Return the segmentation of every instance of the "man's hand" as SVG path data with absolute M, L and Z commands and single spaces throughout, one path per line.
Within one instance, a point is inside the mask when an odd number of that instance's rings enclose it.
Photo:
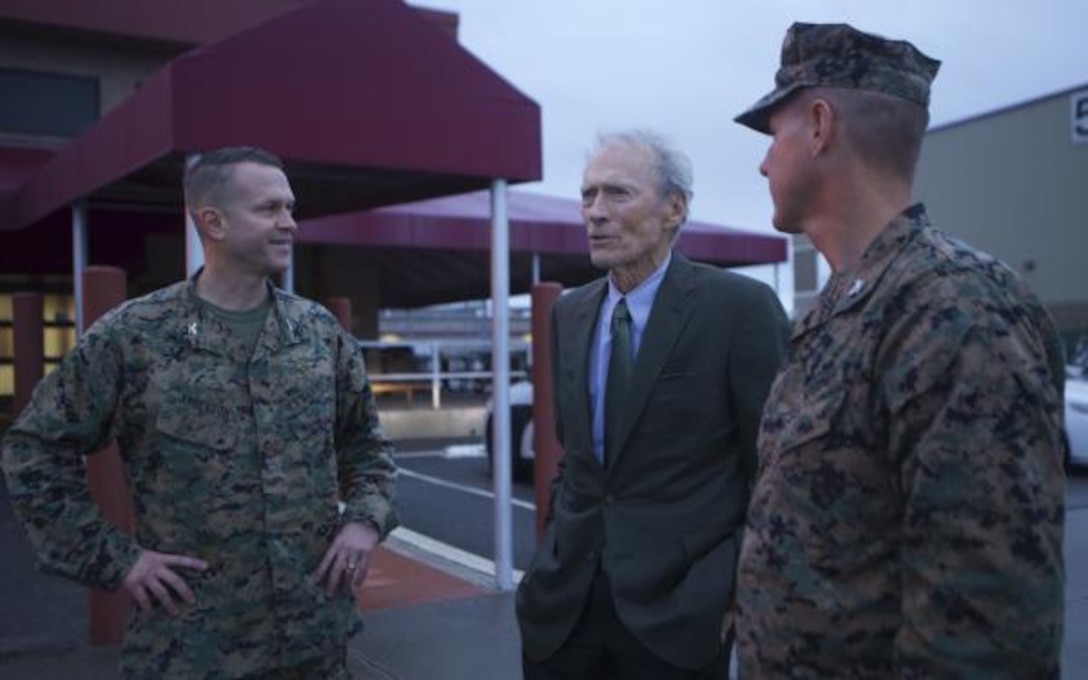
M 313 576 L 319 585 L 324 582 L 326 593 L 331 597 L 342 584 L 354 589 L 364 581 L 368 570 L 371 553 L 379 541 L 379 533 L 371 524 L 364 522 L 349 522 L 342 527 L 322 559 Z
M 122 586 L 134 599 L 142 611 L 150 612 L 154 605 L 152 597 L 172 616 L 178 614 L 178 607 L 174 600 L 176 596 L 189 605 L 195 602 L 195 595 L 174 568 L 184 568 L 204 572 L 208 567 L 207 563 L 200 559 L 182 555 L 166 554 L 148 550 L 142 550 L 137 560 L 124 578 Z

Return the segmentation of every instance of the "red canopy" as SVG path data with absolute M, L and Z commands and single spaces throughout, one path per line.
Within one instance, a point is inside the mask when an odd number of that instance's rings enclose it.
M 7 213 L 0 224 L 9 229 L 29 226 L 82 198 L 91 206 L 180 211 L 180 178 L 184 155 L 226 145 L 251 144 L 265 147 L 286 159 L 302 216 L 323 215 L 484 188 L 493 177 L 518 182 L 541 178 L 539 107 L 459 46 L 445 30 L 399 0 L 315 0 L 292 9 L 283 9 L 262 23 L 178 57 L 134 94 L 41 167 L 7 201 Z
M 300 225 L 299 249 L 351 249 L 346 258 L 358 267 L 376 270 L 378 307 L 401 308 L 488 297 L 490 281 L 490 210 L 488 193 L 480 192 L 307 221 Z M 602 274 L 590 264 L 578 201 L 511 190 L 509 198 L 511 292 L 527 293 L 532 281 L 532 257 L 538 254 L 542 278 L 576 286 Z M 90 262 L 124 267 L 139 291 L 164 285 L 183 276 L 181 224 L 173 215 L 97 209 L 88 212 Z M 696 260 L 724 266 L 782 263 L 786 258 L 786 241 L 783 237 L 691 221 L 683 226 L 676 248 Z M 62 277 L 71 271 L 70 220 L 60 213 L 30 230 L 0 233 L 0 274 L 54 274 Z
M 90 262 L 121 266 L 150 286 L 183 275 L 179 248 L 163 247 L 182 234 L 180 173 L 185 155 L 228 144 L 262 145 L 285 158 L 302 218 L 350 212 L 340 217 L 306 221 L 302 231 L 303 248 L 356 247 L 362 266 L 378 268 L 379 307 L 405 307 L 485 297 L 489 294 L 490 210 L 486 193 L 475 193 L 367 212 L 365 208 L 484 189 L 495 176 L 516 182 L 540 179 L 540 108 L 457 44 L 446 20 L 393 0 L 142 0 L 135 6 L 127 0 L 12 0 L 0 8 L 0 19 L 177 46 L 207 43 L 175 59 L 141 89 L 67 146 L 51 150 L 0 149 L 0 230 L 31 228 L 0 235 L 0 273 L 67 275 L 71 270 L 70 217 L 66 209 L 74 200 L 87 199 Z M 600 274 L 590 266 L 577 202 L 514 192 L 509 200 L 512 292 L 529 290 L 532 256 L 539 255 L 542 277 L 573 286 Z M 692 222 L 684 227 L 677 247 L 694 258 L 724 266 L 781 262 L 787 257 L 784 239 Z
M 311 0 L 188 0 L 181 2 L 175 0 L 93 0 L 4 0 L 0 9 L 0 19 L 32 26 L 45 26 L 70 31 L 74 35 L 114 36 L 125 39 L 180 45 L 189 47 L 229 36 L 283 12 L 293 9 Z
M 301 224 L 299 240 L 309 244 L 352 246 L 376 256 L 365 258 L 365 266 L 377 268 L 381 307 L 407 307 L 487 297 L 489 281 L 488 254 L 490 250 L 490 196 L 485 191 L 312 220 Z M 511 190 L 508 200 L 511 293 L 527 293 L 532 283 L 532 257 L 540 257 L 541 278 L 569 286 L 584 283 L 602 274 L 590 264 L 578 201 Z M 788 256 L 785 238 L 706 223 L 690 221 L 682 227 L 676 249 L 696 260 L 726 267 L 784 262 Z

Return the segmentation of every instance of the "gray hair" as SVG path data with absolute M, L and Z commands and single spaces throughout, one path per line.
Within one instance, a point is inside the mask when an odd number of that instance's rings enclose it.
M 591 156 L 607 147 L 619 145 L 641 147 L 647 149 L 653 157 L 661 194 L 666 197 L 675 195 L 683 198 L 683 212 L 681 224 L 687 220 L 690 204 L 693 198 L 693 171 L 690 159 L 664 136 L 656 132 L 643 129 L 637 129 L 626 131 L 599 133 Z

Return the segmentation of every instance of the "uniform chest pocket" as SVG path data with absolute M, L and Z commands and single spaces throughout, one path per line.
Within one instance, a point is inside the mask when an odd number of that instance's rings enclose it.
M 307 380 L 299 382 L 291 387 L 291 391 L 276 408 L 276 420 L 283 435 L 288 435 L 299 440 L 308 440 L 315 444 L 330 437 L 334 428 L 337 407 L 335 382 L 331 380 L 321 380 L 308 376 Z
M 156 428 L 159 433 L 179 442 L 200 448 L 223 451 L 233 448 L 237 435 L 237 429 L 230 415 L 230 409 L 222 403 L 214 400 L 175 395 L 165 401 L 156 419 Z
M 760 450 L 773 451 L 781 455 L 831 436 L 840 424 L 840 417 L 847 400 L 847 391 L 843 385 L 834 385 L 810 394 L 780 390 L 774 391 L 765 405 L 760 437 Z
M 206 502 L 221 495 L 224 489 L 230 489 L 240 477 L 251 479 L 258 463 L 253 456 L 239 456 L 238 445 L 241 425 L 224 404 L 209 400 L 195 399 L 190 395 L 174 395 L 165 401 L 156 418 L 156 445 L 149 450 L 148 462 L 164 479 L 169 478 L 172 484 L 189 490 L 176 500 L 181 505 L 191 502 Z

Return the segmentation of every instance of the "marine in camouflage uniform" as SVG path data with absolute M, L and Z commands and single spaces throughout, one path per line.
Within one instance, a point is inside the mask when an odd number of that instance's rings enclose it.
M 932 228 L 922 204 L 913 205 L 891 220 L 847 267 L 837 267 L 813 309 L 795 324 L 789 357 L 766 402 L 759 443 L 761 458 L 740 559 L 737 600 L 738 648 L 743 678 L 1058 678 L 1063 619 L 1063 357 L 1059 339 L 1043 306 L 1007 266 Z M 778 89 L 790 88 L 799 77 L 804 86 L 857 87 L 902 97 L 915 93 L 937 70 L 907 43 L 893 43 L 846 27 L 801 25 L 792 27 L 784 49 Z M 769 115 L 789 98 L 771 95 L 737 120 L 766 133 Z M 774 183 L 771 151 L 763 168 Z M 905 86 L 891 68 L 916 81 Z
M 249 342 L 195 293 L 197 277 L 121 305 L 94 324 L 58 368 L 37 387 L 30 404 L 3 440 L 3 461 L 11 496 L 44 569 L 92 586 L 117 589 L 144 549 L 200 557 L 209 568 L 183 573 L 196 598 L 172 617 L 157 607 L 148 612 L 134 608 L 124 642 L 122 672 L 133 677 L 235 678 L 298 666 L 344 672 L 345 640 L 360 627 L 351 591 L 341 587 L 331 597 L 312 575 L 340 528 L 350 522 L 367 522 L 384 536 L 398 523 L 391 503 L 395 473 L 391 444 L 381 432 L 360 346 L 323 307 L 267 285 L 270 303 L 260 331 Z M 116 438 L 135 505 L 136 537 L 126 536 L 105 521 L 88 495 L 83 459 Z

